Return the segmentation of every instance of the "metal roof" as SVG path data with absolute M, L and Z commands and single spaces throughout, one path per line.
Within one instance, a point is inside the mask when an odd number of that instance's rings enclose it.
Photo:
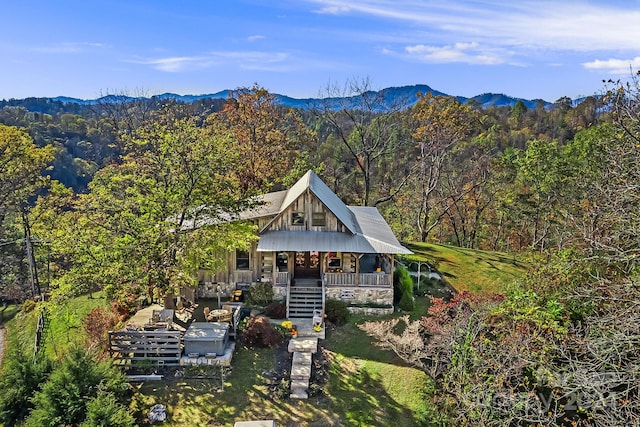
M 375 207 L 347 207 L 353 214 L 362 231 L 353 235 L 339 232 L 299 231 L 268 231 L 260 235 L 257 250 L 261 252 L 304 252 L 309 251 L 332 252 L 374 253 L 387 254 L 408 254 L 413 253 L 400 244 L 389 227 Z
M 353 206 L 348 206 L 348 209 L 353 213 L 360 228 L 363 236 L 376 251 L 378 253 L 411 254 L 411 251 L 402 246 L 387 223 L 375 207 Z
M 288 192 L 286 189 L 281 191 L 273 192 L 258 196 L 256 199 L 256 206 L 240 213 L 239 219 L 243 220 L 276 215 L 280 212 L 283 201 Z
M 215 216 L 201 215 L 197 221 L 192 220 L 185 228 L 195 228 L 206 225 L 216 224 L 222 221 L 242 220 L 269 217 L 273 217 L 261 232 L 257 250 L 262 252 L 277 251 L 291 252 L 298 251 L 345 252 L 391 254 L 408 254 L 413 253 L 400 244 L 387 223 L 375 207 L 346 206 L 313 171 L 309 170 L 302 178 L 288 190 L 269 193 L 257 197 L 255 206 L 235 216 L 219 212 Z M 303 231 L 268 231 L 269 225 L 299 197 L 307 190 L 311 192 L 333 213 L 349 232 Z
M 373 253 L 375 252 L 369 243 L 360 235 L 352 235 L 347 233 L 337 232 L 295 231 L 268 231 L 261 235 L 256 249 L 260 252 L 298 252 L 315 251 L 328 252 L 332 251 L 366 253 Z
M 353 235 L 360 231 L 356 220 L 353 214 L 342 201 L 311 169 L 306 174 L 293 185 L 288 191 L 281 204 L 280 213 L 285 210 L 307 190 L 311 191 L 324 205 L 327 209 L 333 213 L 337 218 Z M 269 226 L 277 217 L 264 227 L 265 231 Z

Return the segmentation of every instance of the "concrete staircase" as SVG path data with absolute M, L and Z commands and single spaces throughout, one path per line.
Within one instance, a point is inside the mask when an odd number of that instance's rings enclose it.
M 290 377 L 291 381 L 291 391 L 290 398 L 295 399 L 308 399 L 308 394 L 309 382 L 311 375 L 311 367 L 313 355 L 317 350 L 318 346 L 318 337 L 301 337 L 300 335 L 296 338 L 292 338 L 289 342 L 288 351 L 293 353 L 293 357 Z
M 290 289 L 288 304 L 288 317 L 299 318 L 312 318 L 314 310 L 322 310 L 322 287 L 317 285 L 297 284 L 295 286 L 291 286 Z

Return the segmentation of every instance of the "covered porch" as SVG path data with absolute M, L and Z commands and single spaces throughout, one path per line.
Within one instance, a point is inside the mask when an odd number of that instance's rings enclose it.
M 276 286 L 298 285 L 304 283 L 305 285 L 314 284 L 330 287 L 334 286 L 365 287 L 393 287 L 393 280 L 394 256 L 390 254 L 368 254 L 334 251 L 324 252 L 310 250 L 312 251 L 280 252 L 257 252 L 261 260 L 261 268 L 262 272 L 260 281 L 272 283 Z M 279 259 L 279 265 L 274 267 L 270 264 L 273 259 Z

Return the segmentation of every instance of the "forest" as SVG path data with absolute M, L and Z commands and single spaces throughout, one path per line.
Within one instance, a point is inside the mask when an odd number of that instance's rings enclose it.
M 640 299 L 637 270 L 640 265 L 640 83 L 633 77 L 629 83 L 605 81 L 603 91 L 576 104 L 564 97 L 549 106 L 482 107 L 450 97 L 419 93 L 415 106 L 393 105 L 372 95 L 367 79 L 325 88 L 326 103 L 304 110 L 281 107 L 267 90 L 257 85 L 233 91 L 228 99 L 189 104 L 151 98 L 83 105 L 33 101 L 22 106 L 4 105 L 0 112 L 0 297 L 17 302 L 47 292 L 53 301 L 103 289 L 123 313 L 138 296 L 196 284 L 193 272 L 200 267 L 215 268 L 225 250 L 249 245 L 254 235 L 250 225 L 223 221 L 255 203 L 256 194 L 287 187 L 311 168 L 348 204 L 377 207 L 402 242 L 434 242 L 460 247 L 521 254 L 534 266 L 528 276 L 501 295 L 459 294 L 449 301 L 436 300 L 425 318 L 370 322 L 361 327 L 376 341 L 429 374 L 438 384 L 440 406 L 456 425 L 631 425 L 640 421 L 639 391 Z M 206 227 L 189 226 L 204 218 L 219 220 Z M 335 100 L 353 96 L 348 106 Z

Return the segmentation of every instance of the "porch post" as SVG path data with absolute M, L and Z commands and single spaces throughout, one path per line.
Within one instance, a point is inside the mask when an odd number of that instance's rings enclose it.
M 277 281 L 277 269 L 278 271 L 277 264 L 277 252 L 273 251 L 272 254 L 272 276 L 271 280 L 272 286 L 275 286 Z
M 395 255 L 393 254 L 391 254 L 391 271 L 389 274 L 389 283 L 388 283 L 392 288 L 393 286 L 393 276 L 395 269 Z
M 360 263 L 360 257 L 363 255 L 361 254 L 360 254 L 356 256 L 356 260 L 355 273 L 356 271 L 355 278 L 355 286 L 358 287 L 359 285 L 359 281 Z

